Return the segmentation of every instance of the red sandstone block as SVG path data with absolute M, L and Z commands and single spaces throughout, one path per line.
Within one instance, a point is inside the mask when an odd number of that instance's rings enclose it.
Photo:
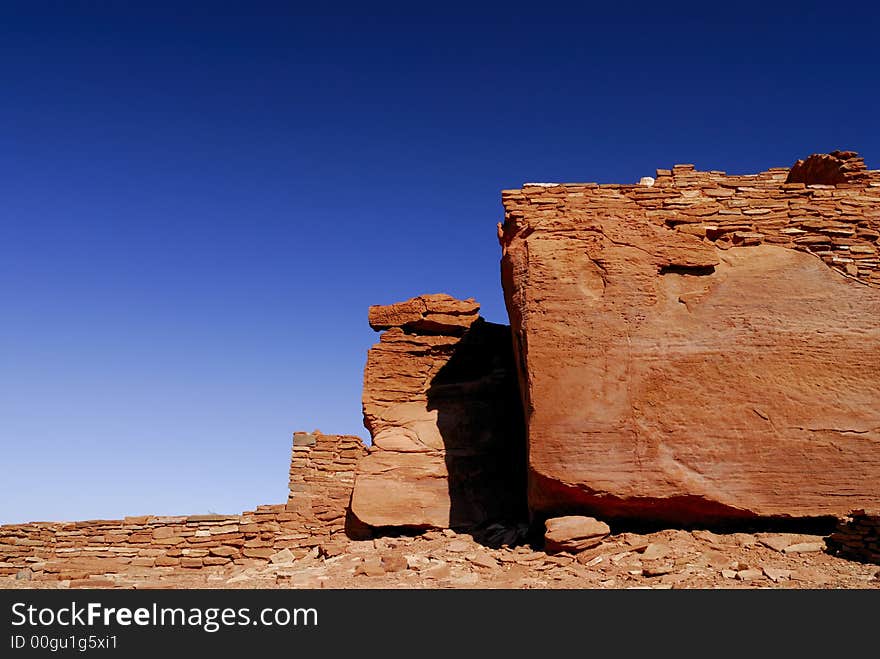
M 227 534 L 222 534 L 203 536 L 195 536 L 187 539 L 188 544 L 196 545 L 203 544 L 234 544 L 244 542 L 244 534 L 240 533 L 225 533 Z
M 121 520 L 86 520 L 84 521 L 74 522 L 73 525 L 77 528 L 82 528 L 106 526 L 112 526 L 121 525 Z
M 164 545 L 173 546 L 182 544 L 187 540 L 183 537 L 167 537 L 163 538 L 158 538 L 153 540 L 153 544 L 158 545 Z
M 92 579 L 85 578 L 81 579 L 71 579 L 69 586 L 71 588 L 102 589 L 113 588 L 117 586 L 115 581 L 104 579 Z
M 52 573 L 40 572 L 36 573 L 32 576 L 32 580 L 39 581 L 58 581 L 60 578 L 57 573 Z
M 91 573 L 87 571 L 83 570 L 64 570 L 57 573 L 57 580 L 73 580 L 86 579 Z
M 284 512 L 279 514 L 278 514 L 276 518 L 278 522 L 284 522 L 295 521 L 300 519 L 300 515 L 295 512 Z
M 262 505 L 257 507 L 256 514 L 272 514 L 283 511 L 283 505 L 274 504 L 272 505 Z
M 103 542 L 109 544 L 119 544 L 128 541 L 130 534 L 126 532 L 117 532 L 115 533 L 108 533 L 101 536 Z
M 152 534 L 153 539 L 160 539 L 172 537 L 180 535 L 180 529 L 169 526 L 161 526 L 153 529 Z
M 209 514 L 205 515 L 191 515 L 186 518 L 186 524 L 192 524 L 204 522 L 236 522 L 239 520 L 239 516 L 235 516 L 214 514 Z
M 227 557 L 214 556 L 210 556 L 203 559 L 203 561 L 206 566 L 210 566 L 225 565 L 231 563 L 232 559 Z

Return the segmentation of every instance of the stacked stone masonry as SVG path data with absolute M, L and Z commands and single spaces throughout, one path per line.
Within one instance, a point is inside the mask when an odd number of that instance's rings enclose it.
M 323 435 L 317 432 L 313 433 L 298 432 L 294 434 L 291 461 L 287 512 L 297 515 L 303 529 L 315 537 L 327 536 L 327 541 L 344 532 L 358 462 L 368 450 L 358 436 Z
M 121 520 L 97 520 L 73 522 L 40 522 L 0 527 L 0 576 L 24 573 L 32 580 L 70 581 L 71 586 L 103 587 L 113 585 L 114 575 L 123 573 L 130 577 L 142 570 L 145 579 L 160 573 L 199 569 L 223 569 L 264 563 L 278 552 L 288 549 L 296 558 L 315 551 L 332 555 L 345 538 L 345 522 L 357 460 L 366 450 L 359 437 L 296 433 L 294 439 L 290 495 L 287 504 L 259 506 L 256 510 L 236 515 L 151 516 L 127 517 Z
M 657 169 L 654 185 L 582 184 L 526 184 L 522 189 L 503 191 L 507 232 L 527 216 L 532 225 L 544 215 L 550 224 L 563 208 L 568 217 L 579 211 L 588 216 L 638 213 L 655 222 L 703 239 L 722 249 L 734 246 L 772 244 L 811 253 L 842 274 L 872 286 L 880 286 L 880 170 L 867 170 L 861 158 L 851 152 L 835 152 L 810 157 L 791 168 L 781 167 L 750 175 L 729 175 L 721 171 L 698 171 L 690 164 L 675 165 L 672 169 Z M 828 175 L 829 164 L 811 180 L 838 180 L 836 184 L 789 182 L 791 171 L 800 179 L 798 172 L 803 170 L 818 159 L 835 162 L 837 176 Z
M 835 533 L 830 536 L 827 541 L 828 546 L 839 555 L 848 558 L 880 564 L 880 511 L 869 512 L 860 510 L 852 512 L 847 518 L 841 520 Z

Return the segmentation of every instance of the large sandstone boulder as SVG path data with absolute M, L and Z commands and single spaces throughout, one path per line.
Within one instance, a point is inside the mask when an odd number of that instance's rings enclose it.
M 369 317 L 372 327 L 386 330 L 369 352 L 364 375 L 363 405 L 364 422 L 372 437 L 371 452 L 359 462 L 351 505 L 352 513 L 360 520 L 371 527 L 472 528 L 489 521 L 519 520 L 525 516 L 525 437 L 509 327 L 484 322 L 478 315 L 479 305 L 472 300 L 461 301 L 447 295 L 426 295 L 393 305 L 371 307 Z
M 516 346 L 528 433 L 529 505 L 541 517 L 581 512 L 603 518 L 647 518 L 674 522 L 721 521 L 741 518 L 838 516 L 880 503 L 880 276 L 877 253 L 880 219 L 880 176 L 863 171 L 863 183 L 834 188 L 787 183 L 788 170 L 778 169 L 751 176 L 729 176 L 682 166 L 658 171 L 655 186 L 531 185 L 504 194 L 506 221 L 500 228 L 503 283 Z M 837 156 L 821 162 L 839 165 Z M 819 164 L 799 167 L 818 171 Z

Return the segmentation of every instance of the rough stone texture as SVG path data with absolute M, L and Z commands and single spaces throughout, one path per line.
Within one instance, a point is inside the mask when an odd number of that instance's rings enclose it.
M 336 539 L 344 532 L 353 537 L 360 537 L 365 532 L 351 516 L 349 507 L 358 461 L 367 454 L 367 449 L 360 438 L 355 436 L 324 435 L 317 431 L 312 433 L 294 432 L 289 483 L 290 493 L 286 508 L 289 513 L 296 513 L 303 529 L 313 536 L 326 536 L 327 540 Z
M 835 151 L 829 154 L 814 154 L 803 160 L 798 160 L 791 169 L 785 183 L 821 184 L 832 185 L 848 183 L 858 183 L 870 179 L 870 175 L 866 168 L 864 161 L 855 151 Z
M 423 334 L 435 334 L 460 335 L 470 327 L 479 317 L 479 304 L 472 299 L 460 300 L 446 294 L 432 294 L 419 296 L 406 301 L 389 305 L 375 305 L 370 307 L 368 316 L 370 326 L 375 330 L 385 330 L 394 327 Z
M 433 295 L 370 310 L 370 325 L 386 328 L 393 318 L 402 325 L 389 328 L 369 351 L 364 377 L 363 404 L 364 422 L 372 437 L 371 453 L 359 464 L 352 500 L 353 515 L 371 527 L 401 526 L 427 528 L 470 528 L 489 521 L 519 519 L 525 516 L 525 440 L 509 328 L 480 319 L 474 301 L 458 301 L 448 296 Z M 424 301 L 441 316 L 468 320 L 467 328 L 451 323 L 445 326 L 445 335 L 436 333 L 442 328 L 434 319 L 428 328 L 405 309 L 421 308 Z
M 38 522 L 27 524 L 0 526 L 0 576 L 16 574 L 24 568 L 31 569 L 33 581 L 82 580 L 92 577 L 123 574 L 131 578 L 149 576 L 176 570 L 215 569 L 261 564 L 282 550 L 289 549 L 293 557 L 300 558 L 314 551 L 331 554 L 348 541 L 345 531 L 346 513 L 350 498 L 356 459 L 367 451 L 359 437 L 316 434 L 296 433 L 294 439 L 291 493 L 287 504 L 259 506 L 256 510 L 238 515 L 147 516 L 127 517 L 122 520 L 97 520 L 74 522 Z M 99 587 L 91 580 L 80 585 Z
M 608 536 L 598 545 L 574 555 L 564 552 L 552 555 L 523 543 L 492 548 L 481 545 L 471 534 L 455 534 L 446 529 L 418 534 L 349 542 L 333 557 L 313 550 L 304 556 L 282 550 L 265 559 L 191 568 L 122 566 L 118 572 L 100 573 L 107 565 L 64 574 L 64 578 L 28 579 L 28 569 L 0 577 L 0 589 L 69 588 L 87 587 L 98 588 L 426 588 L 770 588 L 797 589 L 822 587 L 839 588 L 880 589 L 877 566 L 823 553 L 783 554 L 757 543 L 753 534 L 714 534 L 668 529 L 645 535 L 629 533 Z M 803 541 L 799 535 L 784 534 L 790 544 Z
M 834 553 L 852 559 L 880 564 L 880 510 L 876 511 L 857 510 L 841 520 L 836 531 L 825 542 Z
M 581 512 L 605 518 L 634 517 L 677 522 L 720 521 L 757 516 L 841 516 L 859 507 L 875 507 L 880 500 L 880 281 L 877 253 L 880 230 L 880 173 L 859 170 L 858 181 L 836 185 L 786 183 L 790 170 L 781 168 L 746 177 L 695 171 L 692 165 L 657 171 L 655 186 L 575 184 L 529 186 L 504 192 L 505 224 L 499 227 L 505 295 L 513 329 L 528 428 L 530 508 L 541 516 Z
M 591 517 L 577 516 L 565 516 L 546 520 L 545 525 L 545 550 L 549 553 L 558 553 L 564 551 L 572 553 L 577 553 L 598 545 L 611 533 L 608 525 Z

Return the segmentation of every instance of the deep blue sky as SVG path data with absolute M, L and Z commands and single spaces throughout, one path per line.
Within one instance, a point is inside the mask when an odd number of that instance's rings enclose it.
M 366 324 L 367 307 L 433 291 L 478 298 L 491 321 L 506 322 L 500 287 L 495 223 L 501 219 L 500 190 L 530 181 L 632 182 L 679 161 L 739 173 L 786 165 L 812 152 L 853 147 L 879 167 L 877 13 L 868 3 L 729 4 L 609 3 L 612 8 L 573 10 L 551 4 L 449 5 L 423 16 L 387 9 L 324 16 L 298 14 L 295 3 L 30 3 L 0 3 L 0 449 L 0 522 L 121 516 L 126 514 L 231 512 L 285 500 L 291 430 L 302 429 L 361 434 L 360 388 L 366 351 L 376 337 Z

